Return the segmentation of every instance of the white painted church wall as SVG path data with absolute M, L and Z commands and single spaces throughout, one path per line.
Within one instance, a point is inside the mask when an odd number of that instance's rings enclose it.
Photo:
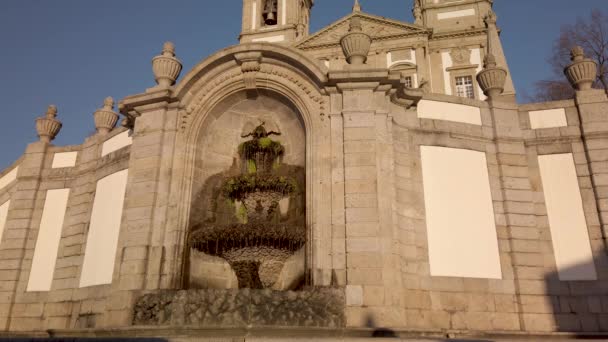
M 433 119 L 464 123 L 476 125 L 481 125 L 481 112 L 479 108 L 472 106 L 426 100 L 419 101 L 417 112 L 419 118 Z
M 61 168 L 74 167 L 76 164 L 78 152 L 64 152 L 62 153 L 55 153 L 53 157 L 52 166 L 52 168 Z
M 564 127 L 568 126 L 566 114 L 564 108 L 559 108 L 557 109 L 544 110 L 534 111 L 529 111 L 529 117 L 532 130 L 533 129 Z
M 0 206 L 0 242 L 2 241 L 2 237 L 4 230 L 8 214 L 8 210 L 10 205 L 10 201 L 11 200 L 7 201 L 1 205 Z
M 559 278 L 561 280 L 598 280 L 592 254 L 582 200 L 572 153 L 539 156 L 538 158 L 550 228 Z
M 15 168 L 0 178 L 0 189 L 4 188 L 17 179 L 18 167 L 15 167 Z
M 102 147 L 102 151 L 101 155 L 102 157 L 132 144 L 133 140 L 130 135 L 130 131 L 125 131 L 109 139 L 103 143 Z
M 30 274 L 27 287 L 27 292 L 42 291 L 49 291 L 51 288 L 53 277 L 61 235 L 70 189 L 55 189 L 47 192 L 37 239 L 35 247 Z
M 106 177 L 98 181 L 93 206 L 89 230 L 86 242 L 85 254 L 80 281 L 80 287 L 85 287 L 106 284 L 110 284 L 112 279 L 122 214 L 128 174 L 128 170 L 124 170 Z
M 421 146 L 424 191 L 431 276 L 438 276 L 480 278 L 501 279 L 502 277 L 494 213 L 485 153 L 474 151 L 440 147 Z

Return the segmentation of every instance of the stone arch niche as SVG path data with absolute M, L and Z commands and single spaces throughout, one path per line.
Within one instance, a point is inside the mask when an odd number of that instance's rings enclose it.
M 227 97 L 217 104 L 203 124 L 196 141 L 191 204 L 187 237 L 188 241 L 185 274 L 185 287 L 192 289 L 268 288 L 278 290 L 293 290 L 302 287 L 305 278 L 306 232 L 306 134 L 302 117 L 298 110 L 288 99 L 273 91 L 259 89 L 255 91 L 239 91 Z

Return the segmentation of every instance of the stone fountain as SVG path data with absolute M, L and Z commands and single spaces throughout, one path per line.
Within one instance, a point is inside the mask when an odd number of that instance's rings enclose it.
M 193 222 L 188 239 L 189 248 L 191 252 L 225 260 L 230 266 L 238 281 L 238 288 L 225 289 L 198 287 L 191 283 L 188 290 L 164 290 L 144 295 L 136 302 L 133 323 L 137 325 L 190 325 L 216 327 L 290 326 L 325 327 L 340 327 L 344 325 L 344 291 L 338 288 L 322 288 L 307 286 L 304 273 L 304 251 L 306 243 L 305 186 L 305 173 L 302 167 L 283 164 L 284 146 L 271 138 L 282 133 L 267 130 L 264 121 L 249 133 L 242 136 L 245 140 L 238 147 L 238 160 L 229 171 L 215 176 L 204 188 L 201 198 L 206 198 L 207 208 L 199 209 L 207 214 Z M 301 267 L 293 267 L 287 266 L 300 263 Z
M 279 142 L 272 140 L 271 136 L 281 134 L 273 131 L 267 132 L 263 123 L 242 138 L 252 138 L 239 146 L 239 155 L 241 159 L 241 174 L 224 179 L 221 190 L 222 203 L 226 203 L 233 211 L 236 222 L 223 223 L 213 222 L 197 226 L 191 234 L 190 243 L 192 247 L 206 254 L 221 257 L 230 264 L 238 279 L 239 288 L 251 288 L 255 289 L 272 288 L 276 282 L 286 260 L 305 245 L 306 230 L 302 215 L 289 209 L 290 201 L 296 197 L 300 191 L 298 182 L 294 176 L 280 175 L 281 159 L 284 153 L 284 148 Z

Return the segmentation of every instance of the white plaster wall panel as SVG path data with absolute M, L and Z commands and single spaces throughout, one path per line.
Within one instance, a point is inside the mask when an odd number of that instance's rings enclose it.
M 252 30 L 254 30 L 256 29 L 257 13 L 257 2 L 255 1 L 253 1 L 252 6 Z
M 282 25 L 286 25 L 287 8 L 286 1 L 287 0 L 281 0 L 281 6 L 282 10 L 281 13 L 281 17 Z
M 4 188 L 17 179 L 18 167 L 15 167 L 15 168 L 0 178 L 0 189 Z
M 61 235 L 70 189 L 57 189 L 48 191 L 46 197 L 34 252 L 27 288 L 27 292 L 42 291 L 49 291 L 51 288 L 53 277 Z
M 102 148 L 102 156 L 104 156 L 132 144 L 132 138 L 130 135 L 130 131 L 125 131 L 111 138 L 103 143 Z
M 450 19 L 463 17 L 476 15 L 475 14 L 475 10 L 473 9 L 465 9 L 467 10 L 462 10 L 445 12 L 439 13 L 437 14 L 437 18 L 440 20 Z
M 281 42 L 285 40 L 285 36 L 283 35 L 280 35 L 276 36 L 267 37 L 252 39 L 252 42 L 267 42 L 272 43 L 277 42 Z
M 8 210 L 10 205 L 10 200 L 0 205 L 0 242 L 2 241 L 2 237 L 8 214 Z
M 557 108 L 559 109 L 554 109 L 534 111 L 529 112 L 530 123 L 532 129 L 552 128 L 559 127 L 565 127 L 568 125 L 567 122 L 566 113 L 564 108 Z
M 451 83 L 451 79 L 449 71 L 447 69 L 453 66 L 453 63 L 449 52 L 446 51 L 441 53 L 443 69 L 444 85 L 444 90 L 446 95 L 452 95 Z
M 483 64 L 481 56 L 481 50 L 478 48 L 474 48 L 476 49 L 471 49 L 471 53 L 470 62 L 471 65 L 477 65 L 476 71 L 476 75 L 477 74 L 482 71 L 483 67 Z M 487 97 L 485 95 L 479 84 L 477 84 L 477 88 L 479 96 L 481 100 L 486 100 Z
M 442 102 L 437 101 L 421 100 L 418 105 L 417 112 L 419 118 L 433 119 L 464 123 L 476 125 L 481 125 L 481 112 L 478 107 Z
M 114 267 L 125 194 L 128 174 L 128 170 L 124 170 L 106 177 L 98 181 L 92 211 L 89 231 L 86 242 L 85 254 L 80 281 L 80 287 L 84 287 L 111 283 Z
M 475 151 L 429 146 L 421 146 L 424 191 L 431 275 L 436 276 L 502 279 L 494 212 L 485 153 Z
M 597 276 L 590 244 L 579 185 L 574 162 L 573 155 L 569 153 L 565 154 L 543 155 L 538 158 L 553 245 L 559 279 L 564 281 L 573 280 L 597 280 Z
M 77 164 L 76 163 L 78 152 L 66 152 L 62 153 L 55 153 L 53 157 L 52 168 L 62 168 L 73 167 Z

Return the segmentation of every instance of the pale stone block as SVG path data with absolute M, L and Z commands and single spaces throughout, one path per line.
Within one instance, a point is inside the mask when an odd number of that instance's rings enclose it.
M 346 288 L 346 302 L 347 306 L 362 306 L 363 304 L 363 287 L 359 285 L 347 285 Z
M 378 206 L 378 200 L 376 194 L 349 194 L 345 196 L 345 203 L 346 207 L 353 208 L 374 208 Z
M 350 180 L 375 180 L 377 177 L 377 170 L 375 166 L 351 166 L 349 167 L 345 167 L 345 180 L 349 181 Z
M 378 208 L 346 208 L 346 219 L 347 223 L 356 222 L 354 223 L 369 222 L 378 222 Z
M 372 252 L 357 252 L 353 253 L 347 253 L 347 266 L 349 269 L 354 268 L 382 268 L 383 264 L 382 256 L 380 254 Z
M 375 140 L 376 136 L 375 132 L 375 128 L 370 127 L 344 128 L 344 137 L 345 143 L 348 141 L 361 141 L 365 140 L 369 141 L 369 143 L 373 144 Z
M 382 269 L 368 268 L 370 269 L 360 268 L 353 269 L 347 269 L 347 278 L 348 284 L 355 285 L 383 285 L 383 278 Z
M 344 155 L 344 161 L 346 167 L 355 166 L 376 166 L 376 153 L 349 153 Z
M 346 250 L 348 253 L 367 252 L 379 252 L 379 243 L 377 238 L 365 237 L 367 238 L 347 238 L 346 243 Z
M 368 306 L 383 306 L 385 303 L 385 286 L 363 286 L 363 305 Z
M 376 153 L 376 148 L 374 140 L 354 140 L 350 141 L 344 141 L 344 154 L 359 153 Z
M 541 296 L 521 295 L 520 298 L 523 311 L 527 313 L 554 313 L 555 309 L 551 300 L 551 297 L 547 296 Z

